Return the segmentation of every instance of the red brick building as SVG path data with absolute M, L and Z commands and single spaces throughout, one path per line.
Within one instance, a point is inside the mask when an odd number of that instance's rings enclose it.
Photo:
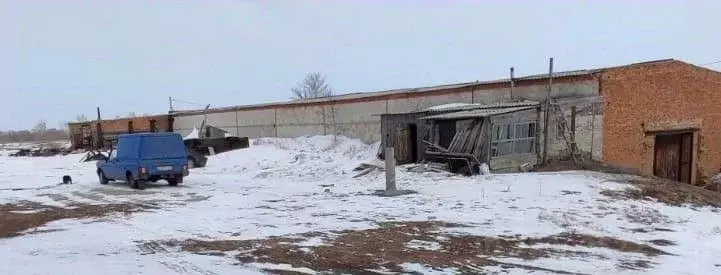
M 605 99 L 603 127 L 603 147 L 602 160 L 609 163 L 638 169 L 642 173 L 650 175 L 654 174 L 691 183 L 700 183 L 721 170 L 721 73 L 675 60 L 659 61 L 606 69 L 601 72 L 599 80 L 600 93 Z

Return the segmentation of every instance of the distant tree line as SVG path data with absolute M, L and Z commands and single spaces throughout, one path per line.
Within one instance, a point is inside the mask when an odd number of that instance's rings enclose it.
M 31 130 L 26 130 L 0 131 L 0 143 L 27 142 L 36 142 L 57 141 L 70 139 L 66 128 L 57 129 L 59 128 L 48 128 L 46 120 L 40 120 Z

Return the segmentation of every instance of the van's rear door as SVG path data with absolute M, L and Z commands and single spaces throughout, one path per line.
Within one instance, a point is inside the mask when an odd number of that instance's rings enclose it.
M 160 135 L 156 136 L 145 136 L 141 142 L 140 146 L 141 158 L 142 163 L 148 168 L 151 174 L 162 173 L 173 173 L 182 172 L 182 166 L 187 163 L 187 154 L 185 146 L 179 135 Z

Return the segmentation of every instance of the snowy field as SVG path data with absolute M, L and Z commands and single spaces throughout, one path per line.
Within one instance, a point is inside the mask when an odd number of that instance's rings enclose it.
M 135 190 L 122 183 L 99 185 L 93 163 L 80 163 L 81 155 L 46 157 L 10 157 L 0 151 L 0 261 L 0 274 L 315 274 L 326 271 L 353 274 L 440 274 L 469 273 L 532 274 L 721 274 L 721 213 L 710 207 L 678 207 L 648 200 L 634 200 L 604 195 L 603 190 L 626 190 L 629 177 L 589 172 L 530 173 L 466 177 L 434 172 L 414 173 L 403 167 L 397 167 L 398 186 L 418 193 L 392 198 L 374 196 L 375 190 L 384 188 L 384 176 L 380 170 L 354 179 L 357 165 L 373 161 L 378 148 L 345 138 L 311 137 L 292 139 L 258 139 L 251 142 L 252 147 L 211 157 L 206 168 L 194 169 L 184 183 L 174 188 L 160 181 L 144 190 Z M 58 185 L 62 175 L 72 175 L 74 185 Z

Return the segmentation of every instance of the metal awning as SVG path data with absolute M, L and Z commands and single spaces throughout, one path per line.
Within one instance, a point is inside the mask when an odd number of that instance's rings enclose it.
M 458 119 L 471 118 L 486 117 L 503 114 L 515 112 L 537 108 L 534 106 L 525 106 L 523 107 L 501 108 L 485 109 L 481 109 L 466 111 L 457 112 L 435 115 L 423 117 L 420 119 L 429 120 L 441 120 Z

